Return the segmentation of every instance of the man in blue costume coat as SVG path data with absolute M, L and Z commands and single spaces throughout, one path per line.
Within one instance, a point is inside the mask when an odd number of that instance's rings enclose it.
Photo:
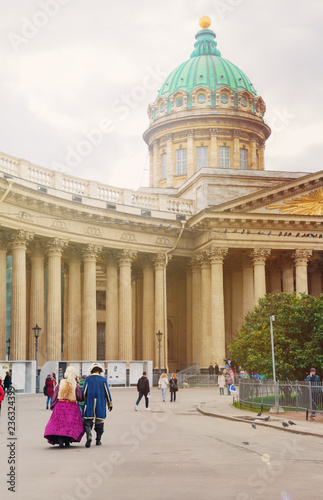
M 83 419 L 83 427 L 87 437 L 85 447 L 91 447 L 93 422 L 95 418 L 94 430 L 96 431 L 96 445 L 101 445 L 101 437 L 104 431 L 104 420 L 106 417 L 106 405 L 108 405 L 108 410 L 111 411 L 113 407 L 112 404 L 112 400 L 108 385 L 107 379 L 100 374 L 104 373 L 104 368 L 98 363 L 93 363 L 90 369 L 90 375 L 85 380 L 82 391 L 83 397 L 85 401 Z

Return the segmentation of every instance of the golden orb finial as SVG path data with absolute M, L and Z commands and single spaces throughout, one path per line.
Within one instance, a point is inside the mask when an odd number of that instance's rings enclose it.
M 209 27 L 211 24 L 211 20 L 208 16 L 204 16 L 200 19 L 199 23 L 202 28 L 205 29 L 209 28 Z

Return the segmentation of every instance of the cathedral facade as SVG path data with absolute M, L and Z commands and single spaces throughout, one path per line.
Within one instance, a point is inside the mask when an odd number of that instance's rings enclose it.
M 144 135 L 150 153 L 150 186 L 133 191 L 73 177 L 0 153 L 0 359 L 5 359 L 10 347 L 10 360 L 35 359 L 33 328 L 37 323 L 41 328 L 38 355 L 39 366 L 50 360 L 153 360 L 154 367 L 158 366 L 158 343 L 156 333 L 162 331 L 161 364 L 168 371 L 178 370 L 194 362 L 206 369 L 211 362 L 223 363 L 229 341 L 238 333 L 245 316 L 266 293 L 305 292 L 318 296 L 322 291 L 322 240 L 323 172 L 308 174 L 265 170 L 265 144 L 271 132 L 264 120 L 266 105 L 247 76 L 235 65 L 221 56 L 208 18 L 202 18 L 191 57 L 171 72 L 148 109 L 150 124 Z

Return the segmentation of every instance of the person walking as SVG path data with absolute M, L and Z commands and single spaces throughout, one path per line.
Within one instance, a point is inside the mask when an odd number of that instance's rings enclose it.
M 321 385 L 320 378 L 316 373 L 316 369 L 315 368 L 311 368 L 310 370 L 310 374 L 306 377 L 306 381 L 310 383 L 311 387 L 312 409 L 311 418 L 315 417 L 315 411 L 312 410 L 316 410 L 318 405 L 319 395 L 321 389 Z
M 4 391 L 7 396 L 8 396 L 9 392 L 9 389 L 12 384 L 11 377 L 11 375 L 9 371 L 7 371 L 3 383 Z
M 214 365 L 214 369 L 215 375 L 219 375 L 220 372 L 218 364 L 215 362 Z
M 227 389 L 227 395 L 230 395 L 230 387 L 233 383 L 234 381 L 230 371 L 226 371 L 225 376 L 225 382 Z
M 225 377 L 223 373 L 221 373 L 218 377 L 219 394 L 222 395 L 224 395 L 224 388 L 226 384 Z
M 171 397 L 170 401 L 173 402 L 173 401 L 176 402 L 176 392 L 178 391 L 177 378 L 175 374 L 173 372 L 169 383 L 170 387 L 170 393 Z
M 82 377 L 77 377 L 77 383 L 81 389 L 82 391 L 83 389 L 84 384 L 86 377 L 86 375 L 82 375 Z M 84 400 L 80 401 L 78 401 L 78 405 L 80 409 L 82 417 L 83 417 L 84 409 Z
M 92 438 L 92 434 L 93 422 L 94 424 L 94 430 L 96 433 L 96 444 L 97 446 L 101 445 L 101 438 L 104 432 L 104 421 L 106 417 L 106 406 L 108 405 L 109 412 L 113 410 L 112 399 L 107 380 L 103 374 L 105 369 L 98 363 L 96 362 L 90 366 L 90 375 L 85 378 L 82 392 L 84 400 L 83 425 L 87 440 L 85 445 L 87 448 L 91 446 Z
M 137 385 L 137 389 L 139 394 L 135 405 L 135 411 L 139 410 L 138 409 L 138 406 L 143 396 L 145 397 L 145 408 L 148 412 L 150 410 L 149 405 L 150 389 L 149 382 L 146 371 L 143 371 L 143 373 L 142 377 L 138 380 Z
M 51 375 L 49 373 L 45 381 L 46 392 L 47 398 L 46 405 L 46 409 L 48 410 L 52 403 L 52 401 L 54 393 L 54 381 Z
M 1 414 L 1 405 L 3 400 L 5 396 L 3 387 L 2 386 L 2 380 L 0 377 L 0 416 Z
M 44 437 L 52 445 L 58 444 L 61 449 L 65 445 L 67 448 L 71 442 L 80 442 L 84 434 L 82 418 L 76 401 L 82 399 L 82 392 L 76 382 L 76 368 L 69 365 L 64 374 L 64 379 L 56 386 L 52 402 L 51 409 L 53 412 L 45 428 Z
M 158 385 L 161 389 L 162 393 L 162 399 L 164 403 L 166 400 L 166 391 L 168 384 L 167 374 L 166 373 L 162 373 L 158 383 Z

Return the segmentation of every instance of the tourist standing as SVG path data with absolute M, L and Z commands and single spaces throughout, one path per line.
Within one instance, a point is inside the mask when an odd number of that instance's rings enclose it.
M 149 380 L 148 380 L 146 371 L 143 371 L 143 373 L 142 377 L 138 380 L 137 385 L 137 389 L 139 394 L 135 405 L 135 411 L 139 410 L 138 409 L 138 406 L 143 396 L 145 397 L 145 408 L 148 412 L 150 410 L 149 405 L 150 388 L 149 384 Z
M 54 381 L 51 375 L 49 373 L 45 381 L 46 392 L 47 398 L 46 405 L 46 409 L 49 409 L 50 405 L 51 406 L 54 393 Z
M 176 393 L 178 390 L 177 378 L 175 374 L 173 372 L 169 383 L 170 387 L 170 391 L 171 397 L 170 401 L 173 402 L 173 399 L 175 403 L 176 401 Z
M 224 395 L 224 388 L 226 384 L 225 379 L 225 377 L 223 373 L 221 373 L 218 377 L 219 394 L 222 395 Z
M 103 375 L 104 369 L 99 363 L 95 362 L 90 366 L 90 375 L 85 378 L 82 392 L 84 400 L 83 425 L 87 438 L 85 446 L 90 448 L 92 440 L 92 434 L 93 422 L 96 435 L 96 446 L 101 445 L 101 438 L 104 432 L 104 421 L 106 417 L 106 406 L 108 405 L 109 412 L 113 410 L 112 400 L 107 380 Z
M 2 380 L 0 377 L 0 416 L 1 414 L 1 405 L 5 395 L 4 392 L 2 385 Z
M 84 434 L 82 418 L 76 401 L 82 399 L 82 392 L 76 382 L 76 370 L 74 366 L 69 366 L 64 373 L 64 379 L 56 386 L 52 403 L 51 408 L 53 412 L 45 429 L 44 437 L 51 445 L 59 444 L 60 449 L 65 445 L 67 448 L 71 442 L 80 442 Z
M 11 377 L 11 375 L 9 371 L 7 371 L 4 380 L 3 384 L 4 388 L 4 392 L 8 395 L 9 393 L 9 389 L 12 384 Z
M 233 377 L 229 371 L 226 371 L 225 376 L 225 382 L 227 389 L 227 395 L 230 395 L 230 387 L 233 383 L 234 382 Z
M 312 409 L 312 410 L 316 410 L 318 405 L 319 394 L 321 390 L 321 385 L 320 378 L 317 374 L 316 376 L 316 371 L 315 367 L 310 369 L 310 374 L 306 377 L 306 381 L 310 383 L 311 387 Z M 315 415 L 315 411 L 312 411 L 311 416 L 312 417 L 316 416 Z
M 158 385 L 161 389 L 162 393 L 162 399 L 164 403 L 166 400 L 166 391 L 168 384 L 167 374 L 166 373 L 162 373 L 158 383 Z

